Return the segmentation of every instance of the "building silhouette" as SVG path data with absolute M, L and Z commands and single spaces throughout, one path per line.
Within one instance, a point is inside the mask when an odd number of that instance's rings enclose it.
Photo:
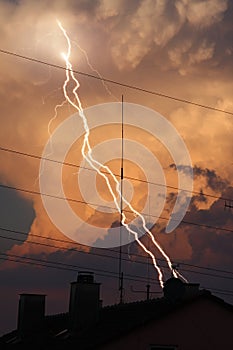
M 200 290 L 198 284 L 183 283 L 180 279 L 171 278 L 165 282 L 163 298 L 103 307 L 100 300 L 100 284 L 95 282 L 93 273 L 80 272 L 76 281 L 71 283 L 70 294 L 69 312 L 45 317 L 45 295 L 31 294 L 20 294 L 17 330 L 3 336 L 0 340 L 0 348 L 33 349 L 107 349 L 170 350 L 178 349 L 183 350 L 233 349 L 233 338 L 232 334 L 233 318 L 233 306 L 226 303 L 206 290 Z

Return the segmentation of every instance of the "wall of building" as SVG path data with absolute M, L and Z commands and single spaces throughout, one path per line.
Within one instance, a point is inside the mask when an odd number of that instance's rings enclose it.
M 232 312 L 226 309 L 217 303 L 205 298 L 206 299 L 199 299 L 194 302 L 179 309 L 165 317 L 156 321 L 152 322 L 133 331 L 129 334 L 102 347 L 103 350 L 129 349 L 140 350 L 149 350 L 151 345 L 174 345 L 180 350 L 207 350 L 233 349 L 232 323 L 233 319 Z

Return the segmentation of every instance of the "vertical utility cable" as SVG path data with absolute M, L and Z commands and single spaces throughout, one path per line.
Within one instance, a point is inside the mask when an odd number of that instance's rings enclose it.
M 147 295 L 146 299 L 149 300 L 150 298 L 150 266 L 149 255 L 147 258 L 147 278 L 146 293 L 146 297 Z M 149 210 L 149 223 L 150 221 L 150 196 L 148 192 Z M 150 248 L 150 240 L 148 235 L 148 251 Z
M 124 163 L 123 165 L 124 153 L 124 124 L 123 105 L 123 96 L 122 94 L 121 115 L 121 179 L 120 177 L 121 184 L 120 191 L 121 189 L 120 208 L 120 212 L 121 210 L 120 217 L 120 238 L 119 257 L 119 283 L 120 299 L 120 303 L 123 303 L 123 281 L 122 262 L 122 232 L 123 224 L 122 226 L 123 215 L 122 217 L 123 211 L 123 177 L 124 179 L 123 169 Z

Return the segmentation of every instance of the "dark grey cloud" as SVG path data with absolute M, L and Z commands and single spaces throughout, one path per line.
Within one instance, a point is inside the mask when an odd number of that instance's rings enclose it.
M 198 209 L 193 206 L 191 211 L 187 213 L 186 217 L 187 219 L 188 220 L 193 221 L 199 223 L 203 223 L 207 225 L 222 227 L 228 226 L 228 228 L 231 228 L 232 223 L 227 221 L 232 220 L 232 217 L 231 213 L 225 210 L 225 200 L 220 197 L 220 198 L 214 201 L 210 208 L 206 209 Z M 221 196 L 224 198 L 232 198 L 233 196 L 233 189 L 232 187 L 228 187 L 225 191 L 223 191 Z
M 194 179 L 195 180 L 196 180 L 201 177 L 205 178 L 206 180 L 206 185 L 213 190 L 219 192 L 223 192 L 228 186 L 229 185 L 229 181 L 225 179 L 221 178 L 222 177 L 218 175 L 215 170 L 201 167 L 200 166 L 194 165 L 193 169 Z M 190 174 L 190 168 L 186 166 L 178 165 L 177 167 L 174 163 L 169 165 L 170 168 L 176 170 L 184 172 L 186 174 Z M 200 195 L 202 190 L 204 189 L 200 189 Z
M 193 172 L 192 173 L 193 169 L 189 166 L 185 165 L 177 165 L 173 163 L 169 165 L 170 168 L 175 170 L 179 170 L 177 171 L 182 172 L 187 175 L 192 176 Z
M 213 190 L 218 192 L 222 192 L 228 187 L 229 183 L 228 181 L 223 179 L 218 175 L 217 174 L 215 170 L 211 170 L 206 168 L 204 169 L 200 167 L 196 166 L 195 165 L 193 169 L 194 177 L 199 178 L 197 177 L 202 177 L 206 178 L 207 184 L 207 186 Z
M 7 229 L 19 231 L 28 232 L 33 221 L 35 217 L 35 213 L 34 211 L 32 202 L 22 198 L 17 191 L 5 188 L 0 188 L 0 226 Z M 10 249 L 14 245 L 18 242 L 8 239 L 0 238 L 0 242 L 1 252 L 5 252 Z M 11 233 L 0 229 L 0 234 L 5 237 L 12 238 L 16 238 L 25 241 L 28 235 L 20 235 L 15 233 Z

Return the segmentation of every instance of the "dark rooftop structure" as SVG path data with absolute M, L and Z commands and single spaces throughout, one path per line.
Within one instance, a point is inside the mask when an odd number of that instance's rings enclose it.
M 40 318 L 43 313 L 45 296 L 24 294 L 20 296 L 20 306 L 23 298 L 26 304 L 32 297 L 32 310 L 35 306 L 35 316 L 36 322 L 32 322 L 32 326 L 26 333 L 21 331 L 21 325 L 25 315 L 30 318 L 34 311 L 30 311 L 29 316 L 19 308 L 19 320 L 18 329 L 4 336 L 0 340 L 1 349 L 6 348 L 17 348 L 21 349 L 30 348 L 51 349 L 49 348 L 64 349 L 74 348 L 79 349 L 145 349 L 149 350 L 200 349 L 233 349 L 232 329 L 233 323 L 233 307 L 205 290 L 199 290 L 199 285 L 185 283 L 175 278 L 170 278 L 165 284 L 163 298 L 109 306 L 102 308 L 99 298 L 100 284 L 95 282 L 93 274 L 80 272 L 76 281 L 71 283 L 69 313 L 43 317 L 42 323 Z
M 45 314 L 45 295 L 31 294 L 20 294 L 19 306 L 18 313 L 18 333 L 23 337 L 31 334 L 36 331 L 40 330 L 43 326 Z

